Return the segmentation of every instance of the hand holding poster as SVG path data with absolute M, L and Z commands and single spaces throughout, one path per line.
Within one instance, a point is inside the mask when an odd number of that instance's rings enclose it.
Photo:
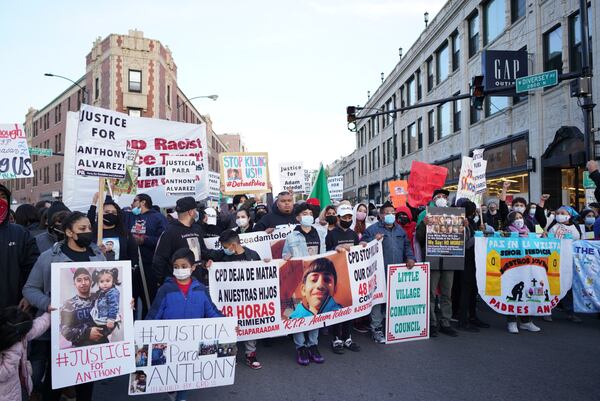
M 221 167 L 221 181 L 225 188 L 224 194 L 243 194 L 267 192 L 269 183 L 268 174 L 268 158 L 267 153 L 220 153 Z
M 343 200 L 343 191 L 344 185 L 343 180 L 343 176 L 333 176 L 328 178 L 328 189 L 330 196 L 332 200 Z
M 32 177 L 34 176 L 27 140 L 23 127 L 19 124 L 0 124 L 0 179 L 11 179 Z
M 498 234 L 488 238 L 482 236 L 478 231 L 475 237 L 476 276 L 479 293 L 483 300 L 498 313 L 509 315 L 549 315 L 551 311 L 571 288 L 573 275 L 572 268 L 572 240 L 551 238 L 537 238 L 533 233 L 529 238 L 513 237 L 502 237 Z
M 435 189 L 441 188 L 445 183 L 448 171 L 448 169 L 444 167 L 432 165 L 416 161 L 413 161 L 411 165 L 411 169 L 408 181 L 408 202 L 410 206 L 415 207 L 427 205 L 430 200 Z
M 237 347 L 236 346 L 237 339 L 235 330 L 236 320 L 231 318 L 209 318 L 203 319 L 135 321 L 135 361 L 136 371 L 130 375 L 129 386 L 129 395 L 137 395 L 178 391 L 234 384 Z
M 597 241 L 580 240 L 573 242 L 574 269 L 573 270 L 573 283 L 572 287 L 574 302 L 574 311 L 580 313 L 600 313 L 600 243 Z
M 301 193 L 304 191 L 305 183 L 305 171 L 303 167 L 303 163 L 301 162 L 288 162 L 280 163 L 280 187 L 284 190 L 291 190 L 296 193 Z
M 406 264 L 388 265 L 388 274 L 387 281 L 388 285 L 387 304 L 386 344 L 429 338 L 429 263 L 415 264 L 412 269 L 408 269 Z
M 465 213 L 464 208 L 438 207 L 427 207 L 426 248 L 426 255 L 429 257 L 464 257 L 465 247 Z
M 59 309 L 52 312 L 51 339 L 52 388 L 55 389 L 123 375 L 135 371 L 133 317 L 130 302 L 132 297 L 131 278 L 131 262 L 112 261 L 110 262 L 87 262 L 53 263 L 51 279 L 51 304 Z

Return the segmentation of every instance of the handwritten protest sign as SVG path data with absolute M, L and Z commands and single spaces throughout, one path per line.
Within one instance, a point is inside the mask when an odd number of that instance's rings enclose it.
M 174 205 L 179 195 L 167 195 L 165 189 L 166 157 L 170 155 L 192 155 L 196 157 L 196 169 L 197 167 L 195 198 L 199 200 L 204 199 L 208 196 L 208 175 L 205 166 L 205 160 L 208 150 L 206 143 L 206 124 L 189 124 L 159 119 L 155 119 L 127 116 L 126 128 L 119 132 L 127 142 L 121 149 L 137 151 L 137 192 L 142 192 L 148 194 L 156 204 L 166 207 Z M 76 174 L 76 134 L 79 123 L 79 114 L 74 112 L 68 112 L 67 121 L 63 178 L 63 201 L 72 210 L 87 210 L 89 206 L 89 200 L 94 193 L 98 191 L 98 178 L 80 176 Z M 135 192 L 119 196 L 118 203 L 122 206 L 129 205 L 134 197 Z
M 405 264 L 393 265 L 388 265 L 388 281 L 387 306 L 386 343 L 392 343 L 423 339 L 429 338 L 429 263 L 416 264 L 412 269 L 408 269 Z
M 473 174 L 474 178 L 475 192 L 479 194 L 483 193 L 487 189 L 486 176 L 487 161 L 483 160 L 484 149 L 475 149 L 473 152 Z M 482 203 L 476 203 L 479 205 Z
M 34 175 L 26 136 L 22 126 L 19 124 L 15 123 L 13 124 L 0 124 L 0 179 L 12 179 L 33 177 Z
M 529 238 L 513 237 L 502 237 L 498 234 L 488 238 L 482 236 L 481 232 L 475 232 L 475 243 L 476 273 L 478 291 L 483 300 L 496 312 L 507 315 L 550 315 L 551 311 L 566 294 L 571 287 L 573 279 L 573 266 L 572 239 L 538 238 L 533 234 Z
M 167 194 L 180 195 L 193 195 L 195 191 L 195 178 L 197 174 L 196 163 L 196 157 L 193 156 L 170 155 L 165 158 L 166 162 L 165 167 L 165 190 Z
M 343 176 L 333 176 L 328 178 L 328 189 L 330 196 L 332 200 L 343 200 L 343 191 L 344 187 Z
M 390 195 L 390 199 L 395 208 L 407 205 L 406 204 L 408 193 L 408 184 L 406 180 L 395 180 L 388 182 L 388 186 Z
M 285 225 L 276 228 L 272 233 L 267 233 L 263 231 L 257 232 L 239 234 L 241 245 L 253 250 L 257 252 L 262 259 L 277 259 L 282 257 L 282 252 L 285 239 L 292 231 L 296 227 L 292 225 Z M 223 249 L 217 237 L 208 237 L 204 239 L 205 244 L 208 249 Z
M 135 321 L 135 361 L 136 371 L 129 376 L 129 395 L 138 395 L 186 390 L 234 384 L 236 359 L 236 320 L 231 318 L 209 318 L 205 319 Z
M 129 115 L 87 105 L 82 105 L 79 116 L 79 123 L 77 131 L 76 158 L 76 169 L 77 175 L 113 178 L 124 178 L 126 173 L 127 145 L 126 133 Z
M 130 302 L 132 298 L 131 269 L 131 261 L 111 261 L 109 262 L 87 262 L 53 263 L 51 279 L 51 304 L 59 309 L 51 315 L 51 347 L 52 389 L 61 388 L 127 374 L 135 371 L 133 317 Z
M 225 188 L 224 194 L 238 194 L 259 193 L 268 191 L 268 186 L 269 182 L 268 175 L 268 158 L 267 153 L 241 153 L 234 152 L 230 153 L 220 153 L 221 169 L 221 181 Z
M 364 249 L 361 245 L 353 247 L 346 253 L 333 252 L 305 258 L 294 258 L 287 261 L 280 260 L 248 262 L 214 263 L 209 271 L 209 287 L 212 300 L 225 315 L 236 317 L 240 327 L 239 340 L 245 340 L 279 336 L 334 324 L 368 314 L 374 305 L 385 302 L 385 277 L 381 244 L 373 240 Z M 324 275 L 330 284 L 316 295 L 310 290 L 311 274 Z
M 282 189 L 288 190 L 292 190 L 297 193 L 303 193 L 305 186 L 305 171 L 303 167 L 303 163 L 301 162 L 285 162 L 279 164 L 280 172 L 280 185 Z
M 426 205 L 431 199 L 434 190 L 444 186 L 448 170 L 447 168 L 428 164 L 417 161 L 412 161 L 410 173 L 408 180 L 408 202 L 410 206 L 415 207 Z
M 215 172 L 210 171 L 208 172 L 209 186 L 209 197 L 215 199 L 219 199 L 220 197 L 220 174 Z
M 446 257 L 463 257 L 465 250 L 465 229 L 464 225 L 465 219 L 465 213 L 464 208 L 440 207 L 427 207 L 427 214 L 429 223 L 426 228 L 426 255 L 429 257 L 441 256 Z

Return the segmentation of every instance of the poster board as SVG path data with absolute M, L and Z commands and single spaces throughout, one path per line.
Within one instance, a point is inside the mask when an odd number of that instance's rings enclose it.
M 224 193 L 228 195 L 240 194 L 261 193 L 269 191 L 268 160 L 268 154 L 260 152 L 229 152 L 229 153 L 219 153 L 221 172 L 221 182 L 224 188 Z
M 0 124 L 0 179 L 6 179 L 29 178 L 34 176 L 33 168 L 26 136 L 23 126 L 17 123 L 11 124 Z
M 464 257 L 465 251 L 465 212 L 464 208 L 441 207 L 427 207 L 428 223 L 426 229 L 426 256 L 431 257 Z

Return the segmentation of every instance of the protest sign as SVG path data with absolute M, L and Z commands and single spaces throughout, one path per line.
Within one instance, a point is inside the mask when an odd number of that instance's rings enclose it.
M 473 152 L 473 171 L 475 191 L 477 194 L 481 194 L 486 191 L 487 187 L 486 179 L 486 175 L 487 161 L 483 160 L 483 155 L 484 149 L 475 149 Z M 480 201 L 477 205 L 481 205 Z
M 195 178 L 197 174 L 196 161 L 196 157 L 194 156 L 168 155 L 165 159 L 166 164 L 165 165 L 165 191 L 167 194 L 178 195 L 194 195 L 195 189 Z
M 209 186 L 209 197 L 218 200 L 220 197 L 220 177 L 219 173 L 218 173 L 210 171 L 208 172 Z
M 296 193 L 303 193 L 305 186 L 305 171 L 303 168 L 303 164 L 300 160 L 300 162 L 285 162 L 279 164 L 280 172 L 280 187 L 284 190 L 291 190 Z
M 428 164 L 417 161 L 412 161 L 410 173 L 408 180 L 408 202 L 410 206 L 415 207 L 426 205 L 431 200 L 434 190 L 444 186 L 448 171 L 448 168 Z
M 135 361 L 136 371 L 129 376 L 129 395 L 138 395 L 178 391 L 234 384 L 237 347 L 236 346 L 237 339 L 235 330 L 236 320 L 231 318 L 208 318 L 202 319 L 135 321 Z
M 574 302 L 574 311 L 580 313 L 596 313 L 600 312 L 600 279 L 599 275 L 600 269 L 600 243 L 596 241 L 579 240 L 573 242 L 573 261 L 574 265 L 572 290 Z
M 128 115 L 105 109 L 83 104 L 80 111 L 76 145 L 76 175 L 112 178 L 125 178 L 127 153 L 127 139 L 125 133 L 127 129 L 129 119 Z
M 135 371 L 133 317 L 130 302 L 132 298 L 131 265 L 130 261 L 108 261 L 106 262 L 86 262 L 52 263 L 51 286 L 51 304 L 59 309 L 51 315 L 51 348 L 52 388 L 55 389 L 123 375 Z
M 271 261 L 214 263 L 209 270 L 209 287 L 212 300 L 225 315 L 236 317 L 240 328 L 239 340 L 246 340 L 278 336 L 305 331 L 335 324 L 368 314 L 374 305 L 385 302 L 385 292 L 386 286 L 382 251 L 380 242 L 372 241 L 366 247 L 358 246 L 352 247 L 349 252 L 331 252 L 315 256 Z M 323 291 L 310 291 L 315 282 L 325 282 Z
M 309 195 L 312 191 L 313 182 L 314 182 L 317 172 L 318 171 L 314 170 L 305 169 L 304 172 L 305 187 L 304 188 L 304 194 Z
M 267 153 L 241 153 L 233 152 L 231 153 L 220 153 L 221 169 L 221 181 L 225 189 L 224 194 L 239 194 L 260 193 L 269 191 L 268 164 L 268 158 Z
M 390 199 L 395 208 L 397 208 L 402 206 L 406 206 L 406 204 L 408 193 L 408 184 L 406 180 L 396 180 L 392 181 L 389 181 L 388 184 Z
M 0 179 L 7 179 L 28 178 L 34 176 L 30 154 L 26 136 L 22 126 L 17 123 L 12 124 L 0 124 Z
M 465 213 L 464 208 L 438 207 L 427 207 L 428 223 L 426 229 L 426 255 L 429 257 L 464 257 L 465 247 Z
M 394 343 L 429 338 L 429 263 L 418 263 L 411 269 L 406 268 L 406 264 L 388 265 L 388 274 L 387 278 L 388 290 L 387 294 L 386 343 Z
M 276 228 L 273 232 L 269 234 L 263 231 L 257 232 L 239 234 L 241 245 L 253 250 L 257 252 L 262 259 L 278 259 L 282 257 L 282 251 L 286 236 L 296 227 L 292 225 L 284 225 Z M 204 239 L 205 244 L 208 249 L 223 249 L 217 237 L 208 237 Z
M 113 197 L 118 197 L 124 194 L 129 195 L 133 194 L 135 195 L 137 191 L 137 186 L 138 168 L 137 163 L 138 155 L 138 151 L 133 149 L 128 149 L 125 166 L 126 172 L 124 179 L 107 179 L 106 184 L 107 188 L 105 190 Z
M 165 171 L 166 157 L 170 155 L 192 155 L 196 157 L 196 164 L 197 168 L 195 198 L 200 201 L 208 196 L 208 175 L 204 165 L 208 150 L 206 143 L 206 124 L 200 125 L 176 122 L 165 120 L 127 116 L 126 129 L 121 131 L 127 142 L 127 146 L 123 145 L 122 149 L 137 151 L 137 192 L 142 192 L 148 194 L 156 204 L 166 207 L 175 205 L 178 195 L 167 195 L 164 188 L 165 182 Z M 89 200 L 98 189 L 98 178 L 80 176 L 76 174 L 76 134 L 79 121 L 79 114 L 74 112 L 68 112 L 67 117 L 63 179 L 63 201 L 72 210 L 88 211 L 89 205 Z M 130 205 L 135 193 L 130 194 L 123 194 L 116 201 L 122 206 Z
M 475 232 L 476 276 L 479 293 L 483 300 L 498 313 L 509 315 L 549 315 L 551 311 L 571 288 L 573 275 L 572 240 L 551 238 L 538 238 L 533 234 L 525 239 L 517 236 L 501 237 L 498 232 L 492 237 L 487 238 L 482 236 L 481 232 Z
M 338 200 L 338 201 L 343 199 L 343 188 L 344 190 L 343 176 L 333 176 L 328 178 L 327 182 L 328 184 L 328 189 L 330 196 L 331 200 Z

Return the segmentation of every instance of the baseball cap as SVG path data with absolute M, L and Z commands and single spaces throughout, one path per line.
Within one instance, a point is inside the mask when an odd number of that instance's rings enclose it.
M 175 211 L 179 213 L 183 213 L 188 211 L 191 210 L 196 209 L 196 202 L 194 198 L 190 196 L 186 197 L 184 197 L 177 200 L 176 202 L 176 206 Z
M 346 204 L 341 204 L 337 209 L 337 215 L 340 216 L 350 215 L 354 215 L 354 211 L 353 211 L 352 207 Z

